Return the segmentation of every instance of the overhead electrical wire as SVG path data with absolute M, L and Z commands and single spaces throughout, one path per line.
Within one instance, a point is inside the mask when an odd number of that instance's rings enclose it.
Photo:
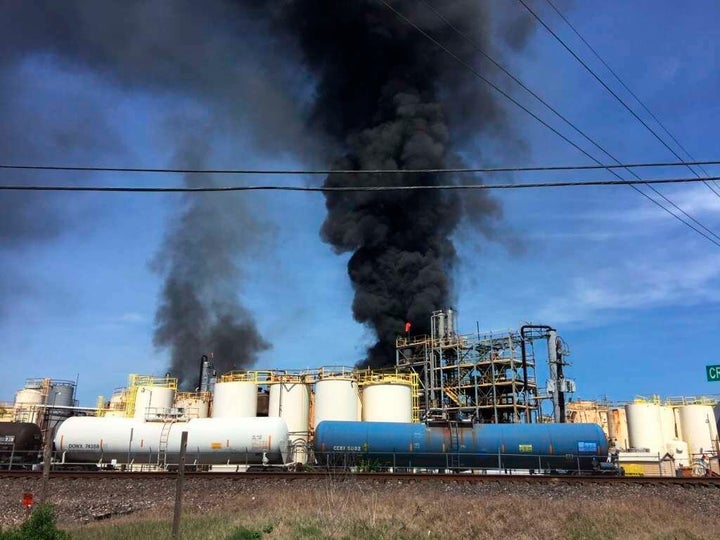
M 353 192 L 376 191 L 414 191 L 437 190 L 482 190 L 575 187 L 634 185 L 698 183 L 700 179 L 693 177 L 685 178 L 664 178 L 629 180 L 594 180 L 554 181 L 498 184 L 463 184 L 421 185 L 331 186 L 296 186 L 274 185 L 199 186 L 195 187 L 179 186 L 106 186 L 94 185 L 90 186 L 76 185 L 28 185 L 22 184 L 0 185 L 0 191 L 30 191 L 89 192 L 186 193 L 248 191 L 284 191 L 307 192 Z M 715 176 L 711 180 L 720 180 L 720 176 Z
M 562 139 L 599 165 L 603 165 L 601 161 L 597 159 L 539 117 L 481 74 L 473 67 L 417 25 L 385 0 L 377 0 L 398 17 L 416 30 L 477 77 L 483 81 Z M 715 244 L 719 244 L 713 237 L 720 240 L 720 236 L 715 233 L 691 216 L 650 185 L 647 186 L 688 218 L 710 234 L 710 236 L 697 228 L 672 211 L 657 200 L 647 194 L 637 187 L 634 182 L 629 182 L 629 186 L 670 215 L 691 229 Z M 594 145 L 618 163 L 619 161 L 543 100 L 503 68 L 494 59 L 493 62 L 542 103 Z M 471 43 L 478 51 L 489 58 L 487 54 L 482 51 L 473 40 L 466 36 L 451 24 L 426 2 L 423 3 L 428 6 L 458 33 Z M 624 180 L 615 171 L 602 166 L 619 179 Z M 642 183 L 640 177 L 632 171 L 628 171 L 639 180 L 638 184 Z
M 187 174 L 240 175 L 327 175 L 331 174 L 344 175 L 384 174 L 391 175 L 414 174 L 454 174 L 479 173 L 525 172 L 570 171 L 642 168 L 677 167 L 683 167 L 687 165 L 720 165 L 720 160 L 707 160 L 690 162 L 649 162 L 585 165 L 548 165 L 542 166 L 450 168 L 396 169 L 203 169 L 181 168 L 143 168 L 121 167 L 82 166 L 31 165 L 27 164 L 0 164 L 0 170 L 29 170 L 52 171 L 92 172 L 141 173 Z
M 668 143 L 632 109 L 616 92 L 611 89 L 607 83 L 577 54 L 558 35 L 538 14 L 529 7 L 525 0 L 518 0 L 533 17 L 575 58 L 603 87 L 608 92 L 638 121 L 668 150 L 678 159 L 682 161 L 683 159 Z M 708 182 L 703 182 L 716 196 L 720 197 L 720 193 L 715 190 Z M 688 165 L 688 168 L 694 175 L 701 176 Z

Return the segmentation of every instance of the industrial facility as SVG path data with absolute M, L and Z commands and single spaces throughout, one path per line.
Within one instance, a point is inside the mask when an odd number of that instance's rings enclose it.
M 427 472 L 438 471 L 509 474 L 513 472 L 567 474 L 702 475 L 718 474 L 717 402 L 709 398 L 637 399 L 627 404 L 574 400 L 575 382 L 565 376 L 569 348 L 550 325 L 524 325 L 517 331 L 459 334 L 456 313 L 448 308 L 432 314 L 430 335 L 397 336 L 395 368 L 376 370 L 334 366 L 302 370 L 246 370 L 217 374 L 208 355 L 199 359 L 197 387 L 191 392 L 179 390 L 176 377 L 130 374 L 126 385 L 99 399 L 93 407 L 78 407 L 75 382 L 49 379 L 28 379 L 12 403 L 0 404 L 0 452 L 3 467 L 31 467 L 40 461 L 43 447 L 56 467 L 88 466 L 124 470 L 166 470 L 179 462 L 182 432 L 188 432 L 186 462 L 202 471 L 244 471 L 254 467 L 302 468 L 327 467 Z

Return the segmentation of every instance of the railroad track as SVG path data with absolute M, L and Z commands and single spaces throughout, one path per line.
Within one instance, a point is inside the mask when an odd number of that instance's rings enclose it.
M 720 477 L 675 477 L 623 476 L 518 475 L 448 474 L 376 473 L 312 472 L 185 472 L 185 479 L 206 478 L 242 481 L 249 480 L 259 480 L 285 482 L 294 481 L 325 481 L 330 480 L 338 482 L 350 481 L 387 483 L 392 482 L 402 482 L 481 483 L 485 482 L 504 483 L 570 484 L 669 485 L 720 489 Z M 133 480 L 166 480 L 176 478 L 177 472 L 130 472 L 108 471 L 86 472 L 59 471 L 51 473 L 51 479 L 60 480 L 72 479 Z M 42 472 L 28 471 L 0 471 L 0 479 L 37 480 L 42 479 Z

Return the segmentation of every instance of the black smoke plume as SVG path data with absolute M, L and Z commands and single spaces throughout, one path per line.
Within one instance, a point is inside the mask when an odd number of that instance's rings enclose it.
M 506 123 L 503 112 L 488 91 L 448 55 L 378 1 L 298 0 L 281 4 L 275 20 L 296 38 L 306 63 L 317 82 L 311 118 L 312 125 L 332 137 L 341 151 L 334 164 L 337 169 L 408 169 L 441 168 L 462 163 L 457 151 L 463 141 L 481 133 L 502 134 Z M 452 298 L 452 272 L 458 260 L 452 236 L 464 216 L 473 221 L 487 235 L 501 212 L 497 203 L 483 193 L 464 194 L 454 191 L 405 191 L 397 192 L 328 193 L 326 199 L 327 215 L 320 234 L 338 253 L 352 252 L 347 269 L 354 288 L 353 314 L 356 320 L 373 328 L 378 338 L 361 364 L 374 366 L 393 365 L 395 337 L 403 332 L 405 320 L 413 323 L 413 333 L 427 333 L 431 311 L 448 306 Z M 474 1 L 435 2 L 436 6 L 455 27 L 490 51 L 491 4 Z M 402 0 L 391 4 L 455 53 L 473 64 L 478 53 L 420 1 Z M 432 174 L 374 175 L 349 176 L 329 175 L 324 186 L 363 185 L 433 185 L 456 182 L 455 178 Z
M 176 121 L 165 142 L 175 149 L 176 164 L 205 166 L 214 142 L 229 146 L 236 140 L 247 141 L 268 153 L 294 151 L 307 155 L 317 154 L 305 132 L 299 97 L 305 78 L 291 52 L 266 31 L 268 6 L 250 6 L 251 2 L 176 0 L 125 0 L 117 2 L 90 0 L 41 0 L 31 1 L 0 0 L 0 139 L 0 156 L 5 162 L 52 164 L 96 164 L 141 166 L 118 143 L 99 151 L 100 142 L 122 140 L 121 127 L 106 124 L 103 109 L 91 110 L 89 100 L 71 100 L 32 70 L 49 66 L 67 78 L 84 77 L 114 90 L 118 96 L 150 96 L 144 107 L 157 107 L 157 116 L 185 121 L 199 109 L 212 127 L 209 133 L 191 122 Z M 242 260 L 251 244 L 264 232 L 238 197 L 185 197 L 183 209 L 169 225 L 166 241 L 153 263 L 164 279 L 156 320 L 155 344 L 171 351 L 171 373 L 192 384 L 197 372 L 196 360 L 201 354 L 213 352 L 218 370 L 248 367 L 268 344 L 259 336 L 251 313 L 241 305 L 237 295 L 242 284 Z M 0 270 L 7 278 L 11 257 L 4 256 L 9 249 L 27 249 L 53 239 L 74 221 L 66 200 L 55 195 L 4 194 L 0 201 Z M 41 86 L 55 109 L 47 116 L 17 105 L 26 102 L 27 85 L 21 76 L 30 70 L 33 83 Z M 7 299 L 6 290 L 21 290 L 16 282 L 12 287 L 0 287 L 0 303 Z M 212 182 L 212 178 L 188 177 L 185 184 Z M 97 205 L 113 204 L 105 196 Z M 48 176 L 27 181 L 49 182 Z M 9 181 L 21 181 L 15 173 Z

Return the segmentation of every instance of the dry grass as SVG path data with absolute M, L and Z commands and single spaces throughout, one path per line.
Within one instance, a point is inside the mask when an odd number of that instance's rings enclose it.
M 405 485 L 361 482 L 340 478 L 331 478 L 318 482 L 256 485 L 240 494 L 227 493 L 204 507 L 192 502 L 186 505 L 182 539 L 228 538 L 235 528 L 242 525 L 263 538 L 425 538 L 448 539 L 502 538 L 513 539 L 590 539 L 594 538 L 673 539 L 720 538 L 720 525 L 711 513 L 696 510 L 693 503 L 683 504 L 683 498 L 636 494 L 608 497 L 565 496 L 560 488 L 543 496 L 509 492 L 477 494 L 459 493 L 454 485 L 413 483 Z M 65 526 L 78 538 L 98 539 L 169 538 L 172 501 L 168 499 L 152 509 L 83 526 Z M 253 538 L 241 534 L 236 538 Z

